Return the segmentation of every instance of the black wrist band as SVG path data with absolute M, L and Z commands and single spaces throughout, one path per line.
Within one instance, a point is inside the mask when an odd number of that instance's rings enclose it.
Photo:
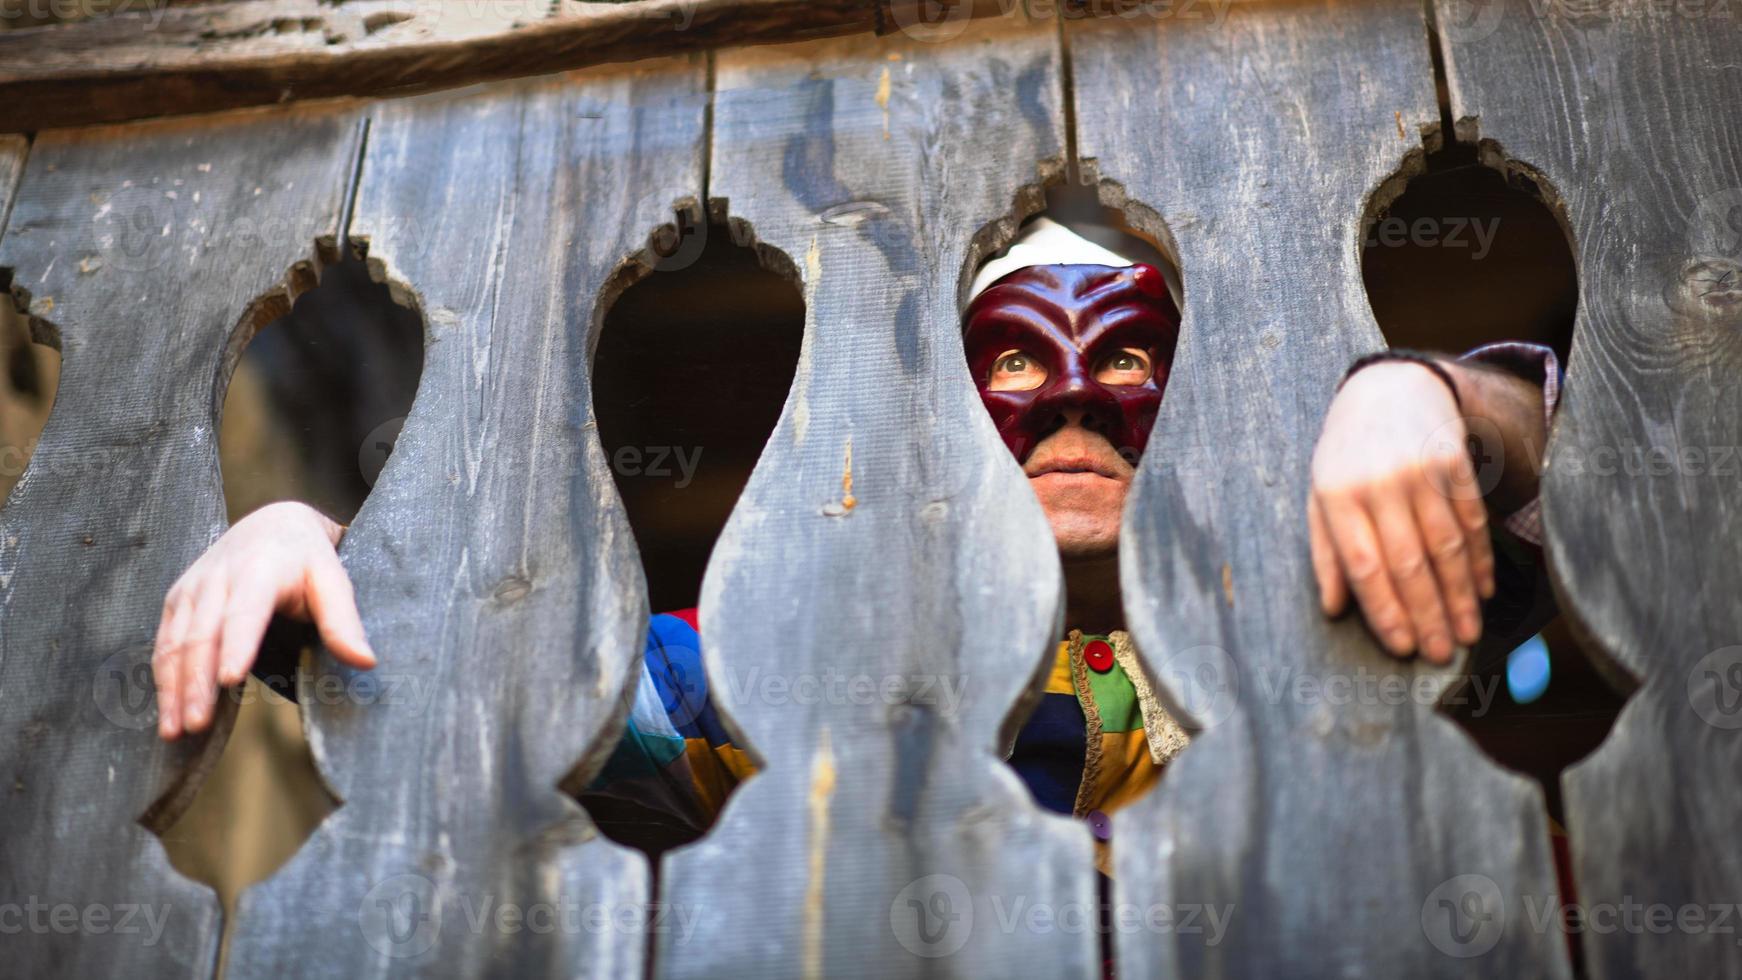
M 1410 349 L 1394 348 L 1365 355 L 1352 363 L 1337 386 L 1339 391 L 1355 373 L 1373 364 L 1384 362 L 1402 362 L 1418 364 L 1428 369 L 1444 382 L 1451 393 L 1460 414 L 1464 411 L 1459 390 L 1451 373 L 1433 356 L 1427 353 Z

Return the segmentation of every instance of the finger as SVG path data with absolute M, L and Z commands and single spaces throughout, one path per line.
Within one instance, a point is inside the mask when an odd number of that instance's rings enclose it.
M 1371 628 L 1390 652 L 1399 656 L 1408 655 L 1416 646 L 1409 619 L 1392 585 L 1375 528 L 1365 508 L 1347 493 L 1321 495 L 1326 527 L 1344 576 Z
M 1415 514 L 1454 636 L 1458 643 L 1467 645 L 1476 642 L 1481 632 L 1480 608 L 1477 596 L 1478 584 L 1473 568 L 1467 535 L 1449 501 L 1429 487 L 1421 487 L 1416 494 Z
M 1375 525 L 1392 583 L 1411 621 L 1420 652 L 1431 661 L 1442 664 L 1451 658 L 1453 644 L 1442 598 L 1410 500 L 1396 489 L 1376 492 L 1372 501 Z
M 1450 502 L 1465 534 L 1472 570 L 1480 597 L 1485 600 L 1492 597 L 1495 591 L 1495 561 L 1489 531 L 1489 520 L 1486 506 L 1480 498 L 1469 496 L 1456 496 Z M 1461 463 L 1465 468 L 1470 465 L 1466 457 Z
M 1338 563 L 1322 509 L 1314 494 L 1309 494 L 1307 509 L 1311 559 L 1320 594 L 1322 611 L 1328 616 L 1339 616 L 1346 609 L 1348 598 L 1348 587 Z
M 158 709 L 158 728 L 161 739 L 172 740 L 178 738 L 182 732 L 179 705 L 179 639 L 184 634 L 190 609 L 188 601 L 178 585 L 166 599 L 155 642 L 151 661 Z
M 239 583 L 231 590 L 223 618 L 217 663 L 218 684 L 228 687 L 241 683 L 255 659 L 271 617 L 276 596 L 268 583 L 257 578 Z
M 360 669 L 371 669 L 378 661 L 366 639 L 356 605 L 353 587 L 336 554 L 328 554 L 313 561 L 305 575 L 306 600 L 311 615 L 325 644 L 340 661 Z
M 218 634 L 229 590 L 227 583 L 217 577 L 206 584 L 194 601 L 186 630 L 179 645 L 180 702 L 183 728 L 190 733 L 202 731 L 210 720 L 215 696 L 215 675 Z

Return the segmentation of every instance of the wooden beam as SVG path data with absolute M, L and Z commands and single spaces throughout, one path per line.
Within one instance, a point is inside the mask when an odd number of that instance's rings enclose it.
M 1438 707 L 1446 698 L 1479 697 L 1466 661 L 1444 667 L 1385 655 L 1354 616 L 1330 623 L 1315 602 L 1304 509 L 1311 453 L 1339 375 L 1356 355 L 1384 346 L 1364 291 L 1359 260 L 1364 211 L 1422 163 L 1423 137 L 1439 116 L 1422 8 L 1415 0 L 1316 1 L 1235 6 L 1226 23 L 1084 24 L 1070 28 L 1078 151 L 1106 200 L 1124 201 L 1135 224 L 1176 247 L 1184 286 L 1183 329 L 1168 388 L 1124 513 L 1121 578 L 1128 622 L 1166 707 L 1199 731 L 1156 790 L 1113 816 L 1113 908 L 1176 911 L 1169 929 L 1150 918 L 1113 933 L 1119 976 L 1219 978 L 1289 976 L 1443 977 L 1571 975 L 1560 933 L 1533 927 L 1527 904 L 1555 891 L 1549 827 L 1537 785 L 1490 762 Z
M 235 917 L 229 977 L 489 976 L 644 977 L 646 934 L 622 919 L 644 908 L 652 885 L 644 856 L 603 839 L 560 784 L 586 785 L 620 739 L 646 639 L 647 605 L 633 540 L 591 417 L 588 359 L 596 310 L 624 281 L 627 258 L 645 275 L 648 234 L 672 222 L 679 201 L 699 218 L 706 145 L 707 70 L 702 58 L 684 58 L 397 101 L 378 108 L 371 125 L 350 232 L 368 243 L 370 271 L 425 314 L 428 341 L 417 399 L 379 482 L 339 549 L 382 666 L 363 678 L 323 655 L 298 681 L 311 747 L 323 777 L 344 803 L 282 871 L 244 894 Z M 466 909 L 527 909 L 526 931 L 471 926 Z M 592 930 L 581 921 L 590 909 L 610 910 L 619 927 Z M 383 697 L 330 698 L 320 690 L 352 690 L 364 682 Z M 552 911 L 557 921 L 538 926 L 536 908 Z
M 354 109 L 329 105 L 240 114 L 206 126 L 174 121 L 72 131 L 39 137 L 31 147 L 0 251 L 0 267 L 11 271 L 13 299 L 28 300 L 33 331 L 57 344 L 65 358 L 52 419 L 0 517 L 0 772 L 5 773 L 0 859 L 0 908 L 111 909 L 110 929 L 40 930 L 8 942 L 0 975 L 211 977 L 219 950 L 221 906 L 213 891 L 173 870 L 156 835 L 189 804 L 223 747 L 239 700 L 222 696 L 209 731 L 170 745 L 158 740 L 151 653 L 162 603 L 173 582 L 225 528 L 216 429 L 230 354 L 251 331 L 285 309 L 312 277 L 316 240 L 336 238 L 355 160 L 358 119 Z M 157 918 L 157 925 L 128 929 L 119 924 L 126 908 Z
M 354 0 L 339 6 L 325 0 L 255 0 L 187 6 L 156 0 L 134 0 L 119 14 L 54 26 L 0 32 L 0 132 L 21 132 L 318 98 L 391 94 L 560 71 L 700 49 L 866 32 L 947 30 L 968 17 L 1006 11 L 1014 0 L 967 0 L 927 17 L 939 0 L 555 0 Z
M 1092 909 L 1096 901 L 1092 839 L 1084 824 L 1042 811 L 1001 762 L 1023 717 L 1053 664 L 1062 580 L 1055 546 L 1035 497 L 997 436 L 964 367 L 958 304 L 963 272 L 983 257 L 994 221 L 1007 239 L 1018 217 L 1039 209 L 1042 174 L 1057 175 L 1065 148 L 1062 64 L 1054 25 L 1010 22 L 935 44 L 914 34 L 878 42 L 836 41 L 724 54 L 717 60 L 711 193 L 715 213 L 748 224 L 764 257 L 782 253 L 806 291 L 807 338 L 787 407 L 711 556 L 700 604 L 711 704 L 761 771 L 732 798 L 707 838 L 664 856 L 661 901 L 698 910 L 693 933 L 658 935 L 653 976 L 666 980 L 741 976 L 1093 978 L 1100 975 L 1095 936 L 1086 930 L 999 929 L 1012 908 Z M 879 687 L 873 695 L 846 695 L 863 677 Z
M 1608 914 L 1619 927 L 1579 929 L 1589 977 L 1600 980 L 1639 976 L 1742 977 L 1735 935 L 1685 910 L 1728 909 L 1742 891 L 1742 853 L 1731 843 L 1742 796 L 1735 774 L 1742 769 L 1742 645 L 1737 559 L 1742 532 L 1742 485 L 1730 460 L 1742 439 L 1742 126 L 1734 109 L 1742 100 L 1742 23 L 1718 6 L 1660 16 L 1649 0 L 1621 0 L 1596 18 L 1513 0 L 1476 11 L 1436 0 L 1453 114 L 1461 139 L 1479 141 L 1485 163 L 1536 183 L 1565 219 L 1580 274 L 1578 318 L 1542 486 L 1549 559 L 1565 612 L 1587 635 L 1600 667 L 1632 696 L 1603 744 L 1562 776 L 1578 907 L 1589 924 Z M 1641 926 L 1659 908 L 1676 917 L 1674 925 Z

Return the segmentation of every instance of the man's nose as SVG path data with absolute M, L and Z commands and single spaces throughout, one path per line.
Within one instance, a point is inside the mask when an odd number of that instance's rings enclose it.
M 1073 425 L 1085 428 L 1093 428 L 1094 420 L 1086 409 L 1078 407 L 1064 408 L 1059 414 L 1063 420 L 1063 424 L 1068 427 Z
M 1066 378 L 1045 391 L 1033 406 L 1035 429 L 1042 437 L 1068 425 L 1075 425 L 1110 437 L 1116 424 L 1119 412 L 1117 401 L 1106 388 L 1086 378 Z

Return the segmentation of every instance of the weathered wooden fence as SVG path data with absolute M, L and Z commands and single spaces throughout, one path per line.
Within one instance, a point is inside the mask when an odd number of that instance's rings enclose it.
M 1442 137 L 1443 112 L 1491 164 L 1535 181 L 1565 221 L 1581 274 L 1579 325 L 1546 480 L 1548 544 L 1562 601 L 1634 694 L 1609 742 L 1565 779 L 1584 946 L 1591 976 L 1741 976 L 1742 849 L 1732 842 L 1742 764 L 1742 476 L 1742 25 L 1724 4 L 1304 0 L 1211 6 L 1139 4 L 1116 16 L 917 17 L 915 4 L 821 4 L 815 32 L 880 26 L 872 35 L 697 53 L 387 101 L 314 103 L 0 137 L 0 267 L 65 366 L 50 424 L 0 523 L 0 974 L 209 976 L 224 925 L 214 896 L 169 869 L 155 835 L 195 793 L 228 728 L 168 748 L 156 740 L 148 659 L 162 595 L 223 526 L 215 411 L 240 348 L 350 239 L 427 323 L 427 367 L 396 452 L 341 548 L 383 667 L 360 676 L 320 659 L 302 685 L 341 684 L 370 696 L 304 700 L 319 769 L 343 804 L 283 869 L 245 895 L 231 929 L 233 976 L 783 975 L 1094 976 L 1101 970 L 1090 832 L 1036 807 L 1000 759 L 1056 641 L 1062 579 L 1043 517 L 980 407 L 960 352 L 957 309 L 967 270 L 1014 230 L 1075 153 L 1104 195 L 1178 252 L 1187 302 L 1176 375 L 1135 489 L 1123 545 L 1126 605 L 1148 669 L 1171 708 L 1203 730 L 1157 791 L 1114 820 L 1113 948 L 1124 976 L 1570 976 L 1540 789 L 1488 760 L 1422 697 L 1368 704 L 1270 696 L 1277 676 L 1325 685 L 1364 671 L 1438 692 L 1459 674 L 1384 657 L 1354 622 L 1326 623 L 1316 610 L 1302 518 L 1307 458 L 1333 384 L 1351 357 L 1382 344 L 1359 283 L 1361 224 Z M 621 726 L 647 612 L 635 551 L 591 419 L 588 355 L 605 306 L 651 264 L 647 241 L 675 212 L 730 220 L 805 290 L 808 334 L 787 408 L 709 566 L 702 609 L 715 700 L 762 766 L 707 837 L 662 864 L 602 839 L 564 789 L 602 765 Z M 834 672 L 949 686 L 961 703 L 818 704 L 733 697 L 746 677 L 816 678 Z M 695 3 L 753 23 L 758 3 Z M 93 96 L 91 120 L 122 111 Z

